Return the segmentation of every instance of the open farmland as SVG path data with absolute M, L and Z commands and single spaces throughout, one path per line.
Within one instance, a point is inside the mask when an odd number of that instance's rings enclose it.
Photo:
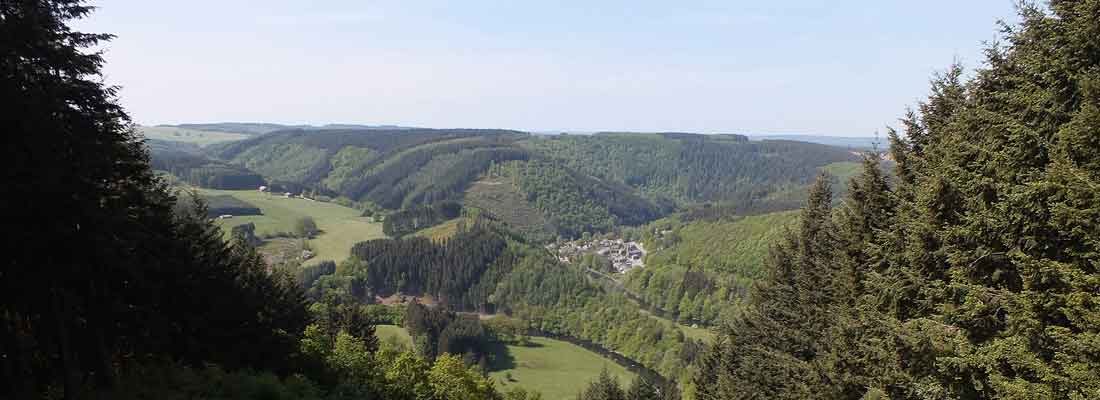
M 579 346 L 563 341 L 541 337 L 531 337 L 529 346 L 495 344 L 493 359 L 489 367 L 489 375 L 496 385 L 504 391 L 517 387 L 540 392 L 545 400 L 571 400 L 605 369 L 624 386 L 634 379 L 635 374 L 612 361 Z M 393 325 L 377 325 L 376 336 L 383 341 L 394 341 L 411 346 L 412 339 L 404 328 Z
M 299 198 L 287 198 L 280 195 L 259 192 L 254 190 L 221 190 L 199 189 L 199 193 L 205 195 L 230 195 L 260 208 L 262 215 L 240 216 L 217 220 L 217 224 L 227 232 L 233 226 L 251 222 L 256 225 L 257 236 L 271 235 L 281 232 L 293 232 L 295 222 L 300 218 L 308 216 L 313 218 L 321 232 L 318 236 L 308 242 L 314 253 L 313 261 L 326 260 L 342 261 L 348 257 L 351 246 L 361 241 L 385 237 L 381 224 L 361 216 L 361 211 L 334 203 L 315 201 Z
M 541 337 L 532 337 L 530 346 L 507 345 L 505 355 L 491 363 L 489 376 L 505 391 L 516 386 L 540 392 L 545 400 L 571 400 L 601 373 L 604 368 L 624 386 L 629 384 L 636 375 L 613 361 L 602 357 L 598 354 L 567 342 Z

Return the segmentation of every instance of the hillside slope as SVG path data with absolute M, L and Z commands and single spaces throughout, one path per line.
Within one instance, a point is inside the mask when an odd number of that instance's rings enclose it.
M 518 131 L 459 129 L 296 129 L 273 132 L 239 141 L 208 145 L 201 150 L 211 157 L 263 175 L 268 183 L 352 200 L 381 210 L 399 210 L 453 200 L 482 210 L 544 240 L 553 236 L 576 237 L 586 232 L 607 232 L 619 226 L 644 224 L 682 207 L 709 202 L 751 204 L 756 211 L 791 209 L 801 200 L 801 189 L 826 165 L 853 161 L 855 156 L 848 149 L 794 141 L 750 141 L 740 135 L 703 135 L 684 133 L 603 133 L 590 136 L 534 136 Z M 508 183 L 506 187 L 495 188 L 473 184 L 478 181 Z
M 797 219 L 797 211 L 786 211 L 753 216 L 690 220 L 684 214 L 656 221 L 644 227 L 642 236 L 647 248 L 654 249 L 645 259 L 645 267 L 632 270 L 624 279 L 624 286 L 638 296 L 649 306 L 686 323 L 714 324 L 736 312 L 735 305 L 743 299 L 753 281 L 764 276 L 763 265 L 770 247 Z
M 712 201 L 729 201 L 748 202 L 763 198 L 769 193 L 787 185 L 807 185 L 819 168 L 830 163 L 856 160 L 856 156 L 846 149 L 825 145 L 792 141 L 749 141 L 746 137 L 737 135 L 705 135 L 678 133 L 644 134 L 634 133 L 599 133 L 591 136 L 544 136 L 521 142 L 524 147 L 562 162 L 569 167 L 584 174 L 631 186 L 648 197 L 657 200 L 670 200 L 680 205 Z

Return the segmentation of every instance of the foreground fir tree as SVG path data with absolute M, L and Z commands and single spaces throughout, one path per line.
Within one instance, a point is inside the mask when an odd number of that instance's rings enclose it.
M 834 325 L 833 305 L 846 288 L 840 278 L 840 264 L 835 263 L 838 245 L 831 217 L 832 196 L 829 177 L 822 175 L 811 188 L 808 204 L 802 211 L 797 231 L 790 232 L 772 250 L 767 263 L 769 275 L 753 288 L 751 304 L 723 330 L 723 336 L 704 360 L 694 383 L 697 399 L 795 399 L 828 396 L 827 379 L 818 364 L 829 361 L 830 345 L 824 333 Z
M 604 368 L 598 377 L 593 381 L 581 392 L 577 396 L 577 400 L 680 400 L 680 392 L 675 382 L 666 382 L 660 383 L 654 382 L 641 375 L 636 376 L 625 390 L 620 385 L 618 381 L 607 372 Z
M 931 98 L 903 120 L 905 136 L 891 134 L 896 183 L 891 187 L 870 159 L 852 185 L 851 196 L 832 218 L 838 240 L 830 242 L 829 235 L 812 236 L 829 221 L 812 222 L 808 231 L 806 218 L 819 218 L 813 201 L 807 206 L 798 240 L 790 239 L 773 252 L 770 275 L 754 292 L 752 301 L 703 360 L 694 383 L 698 398 L 1087 399 L 1100 397 L 1100 232 L 1100 1 L 1052 1 L 1048 10 L 1022 5 L 1020 26 L 1004 28 L 1006 45 L 989 49 L 986 67 L 968 82 L 957 65 L 933 81 Z M 829 270 L 834 281 L 814 288 L 803 282 L 817 282 Z M 836 257 L 820 265 L 810 254 L 831 254 Z M 807 239 L 831 249 L 806 246 Z
M 268 274 L 259 257 L 244 246 L 228 246 L 200 207 L 175 209 L 175 197 L 151 172 L 142 142 L 133 132 L 128 117 L 116 101 L 115 88 L 104 85 L 100 76 L 101 56 L 86 50 L 110 39 L 109 35 L 77 33 L 66 25 L 92 11 L 79 0 L 0 1 L 0 103 L 0 118 L 5 128 L 0 155 L 11 164 L 2 171 L 6 192 L 0 207 L 7 229 L 26 236 L 7 252 L 0 278 L 0 398 L 36 398 L 48 393 L 79 399 L 97 391 L 113 389 L 123 373 L 135 373 L 143 363 L 167 361 L 199 365 L 216 362 L 229 368 L 255 368 L 287 372 L 307 317 L 298 286 Z
M 1094 398 L 1100 395 L 1100 355 L 1094 351 L 1100 332 L 1100 272 L 1100 189 L 1100 54 L 1100 1 L 1054 1 L 1048 13 L 1033 7 L 1022 7 L 1022 25 L 1005 29 L 1007 45 L 988 50 L 987 66 L 971 81 L 960 85 L 956 74 L 949 74 L 921 112 L 904 157 L 912 161 L 913 180 L 900 189 L 914 195 L 903 211 L 906 254 L 887 274 L 896 281 L 920 282 L 922 289 L 897 293 L 905 357 L 902 364 L 912 379 L 896 386 L 895 397 L 1036 398 Z

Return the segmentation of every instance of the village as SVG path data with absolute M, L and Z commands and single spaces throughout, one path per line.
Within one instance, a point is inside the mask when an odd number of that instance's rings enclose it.
M 578 262 L 586 254 L 593 254 L 607 259 L 617 273 L 625 273 L 634 268 L 644 267 L 644 260 L 646 252 L 641 242 L 625 241 L 620 238 L 613 239 L 603 238 L 594 238 L 589 240 L 578 240 L 570 241 L 560 244 L 553 244 L 547 245 L 547 249 L 556 254 L 559 261 L 566 263 Z

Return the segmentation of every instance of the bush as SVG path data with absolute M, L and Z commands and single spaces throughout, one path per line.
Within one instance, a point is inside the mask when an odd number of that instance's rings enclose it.
M 316 224 L 312 217 L 307 216 L 298 219 L 295 223 L 295 232 L 299 237 L 308 239 L 313 237 L 319 232 Z

